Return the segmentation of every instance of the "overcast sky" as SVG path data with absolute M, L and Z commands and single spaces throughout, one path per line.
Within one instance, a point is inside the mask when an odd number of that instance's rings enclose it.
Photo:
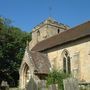
M 0 0 L 0 16 L 1 16 L 11 19 L 13 21 L 13 25 L 19 27 L 23 30 L 28 32 L 32 30 L 33 26 L 34 27 L 50 16 L 59 22 L 66 24 L 72 27 L 90 20 L 90 0 Z M 50 12 L 49 7 L 53 8 L 52 9 Z

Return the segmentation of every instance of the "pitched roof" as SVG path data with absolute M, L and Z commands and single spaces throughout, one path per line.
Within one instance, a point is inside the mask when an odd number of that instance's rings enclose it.
M 90 21 L 89 21 L 85 23 L 77 26 L 66 31 L 56 35 L 52 37 L 42 41 L 36 44 L 32 49 L 32 51 L 42 51 L 56 46 L 59 45 L 66 43 L 70 41 L 76 40 L 80 38 L 85 36 L 90 35 Z
M 35 73 L 38 74 L 48 74 L 49 72 L 50 67 L 50 63 L 46 55 L 39 52 L 31 51 L 29 51 L 30 54 L 34 64 L 35 68 Z

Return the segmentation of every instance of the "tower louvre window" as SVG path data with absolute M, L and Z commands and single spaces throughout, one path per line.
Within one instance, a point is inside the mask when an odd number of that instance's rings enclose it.
M 60 29 L 59 30 L 58 28 L 57 33 L 60 33 Z
M 39 37 L 40 35 L 40 31 L 38 29 L 37 34 Z

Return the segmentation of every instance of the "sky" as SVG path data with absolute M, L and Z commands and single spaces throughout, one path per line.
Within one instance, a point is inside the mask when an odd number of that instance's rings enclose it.
M 90 20 L 90 0 L 0 0 L 0 16 L 3 16 L 4 17 L 12 20 L 12 25 L 13 25 L 20 28 L 24 31 L 31 32 L 32 29 L 37 25 L 42 22 L 50 16 L 51 17 L 57 21 L 64 24 L 69 25 L 71 27 L 73 27 L 80 24 Z M 53 9 L 50 9 L 51 8 Z

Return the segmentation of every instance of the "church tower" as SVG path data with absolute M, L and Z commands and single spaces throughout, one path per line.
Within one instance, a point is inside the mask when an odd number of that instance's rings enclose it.
M 36 26 L 32 31 L 32 39 L 30 43 L 29 44 L 30 49 L 33 49 L 31 48 L 35 46 L 35 45 L 41 41 L 51 37 L 55 35 L 65 31 L 69 29 L 69 26 L 65 25 L 61 23 L 59 23 L 50 17 L 43 22 Z

